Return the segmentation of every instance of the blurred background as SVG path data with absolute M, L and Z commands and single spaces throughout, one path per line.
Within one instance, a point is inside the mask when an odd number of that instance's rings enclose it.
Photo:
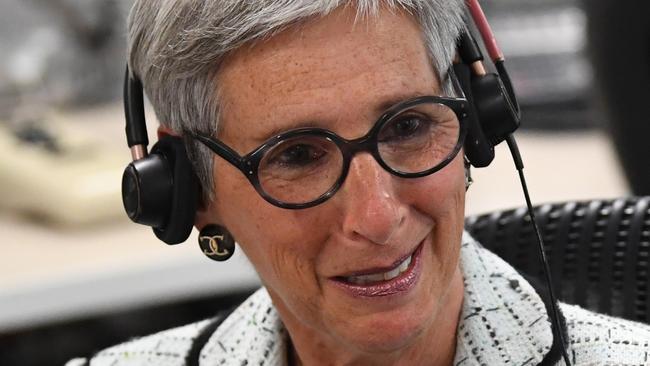
M 148 228 L 130 223 L 122 211 L 120 191 L 121 172 L 130 159 L 123 132 L 121 88 L 125 59 L 125 18 L 132 0 L 0 0 L 0 151 L 0 359 L 0 365 L 57 365 L 74 356 L 87 356 L 104 347 L 138 336 L 208 317 L 240 301 L 260 284 L 255 273 L 241 254 L 224 263 L 211 262 L 200 254 L 194 233 L 186 243 L 171 247 L 158 242 Z M 650 194 L 650 170 L 648 166 L 650 126 L 642 110 L 650 96 L 650 35 L 643 14 L 648 14 L 648 5 L 623 6 L 626 2 L 562 0 L 489 0 L 481 1 L 503 50 L 523 111 L 522 130 L 517 134 L 534 203 Z M 497 158 L 489 168 L 473 171 L 475 181 L 467 196 L 468 215 L 524 205 L 517 174 L 504 146 L 497 147 Z M 149 131 L 155 131 L 156 121 L 149 110 Z

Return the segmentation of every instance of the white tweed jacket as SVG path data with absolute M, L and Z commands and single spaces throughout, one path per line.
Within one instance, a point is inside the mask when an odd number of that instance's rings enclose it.
M 464 301 L 457 333 L 457 343 L 454 366 L 510 365 L 515 366 L 550 365 L 564 365 L 556 346 L 551 353 L 554 337 L 545 304 L 533 287 L 509 265 L 464 234 L 460 262 L 464 279 Z M 208 337 L 198 356 L 200 365 L 287 365 L 287 334 L 266 290 L 262 288 L 244 302 Z M 561 304 L 560 308 L 565 318 L 568 341 L 567 349 L 573 365 L 650 365 L 650 326 L 593 313 L 576 306 Z M 206 320 L 134 340 L 99 352 L 90 359 L 73 359 L 66 366 L 88 365 L 93 366 L 177 366 L 185 365 L 188 352 L 203 329 L 211 323 Z

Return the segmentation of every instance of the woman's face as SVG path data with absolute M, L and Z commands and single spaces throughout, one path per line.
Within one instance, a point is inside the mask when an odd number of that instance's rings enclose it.
M 220 158 L 214 158 L 215 199 L 198 216 L 197 227 L 216 222 L 229 229 L 256 269 L 291 333 L 309 334 L 326 344 L 341 344 L 361 351 L 392 350 L 407 346 L 439 321 L 450 289 L 459 285 L 457 268 L 464 212 L 464 176 L 461 153 L 445 168 L 430 176 L 414 179 L 399 178 L 387 173 L 367 152 L 354 156 L 345 183 L 331 199 L 313 208 L 298 210 L 280 209 L 263 200 L 241 172 Z M 251 47 L 245 47 L 230 56 L 219 75 L 222 126 L 218 137 L 243 155 L 258 146 L 273 133 L 303 126 L 320 126 L 351 140 L 364 135 L 387 107 L 415 96 L 439 94 L 439 86 L 416 23 L 403 13 L 380 10 L 380 17 L 354 22 L 354 11 L 343 9 L 276 35 Z M 353 276 L 388 272 L 406 258 L 412 258 L 406 270 L 393 280 L 376 282 L 377 278 Z

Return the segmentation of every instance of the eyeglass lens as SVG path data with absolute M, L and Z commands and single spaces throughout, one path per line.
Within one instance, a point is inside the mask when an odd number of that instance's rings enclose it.
M 299 204 L 313 201 L 329 191 L 336 183 L 343 173 L 344 163 L 343 153 L 337 144 L 324 136 L 311 136 L 307 135 L 289 138 L 275 145 L 264 154 L 258 169 L 258 177 L 261 187 L 268 195 L 281 202 L 293 204 Z M 432 169 L 447 159 L 454 151 L 458 143 L 460 132 L 460 124 L 455 113 L 450 107 L 436 103 L 421 103 L 398 112 L 382 125 L 376 136 L 377 148 L 381 160 L 394 171 L 405 173 L 420 173 Z

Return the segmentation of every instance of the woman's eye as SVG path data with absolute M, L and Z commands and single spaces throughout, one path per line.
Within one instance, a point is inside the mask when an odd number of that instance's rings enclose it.
M 430 123 L 417 116 L 410 117 L 404 117 L 390 122 L 384 127 L 382 132 L 380 135 L 380 141 L 387 141 L 408 139 L 410 138 L 417 137 L 426 132 Z
M 275 154 L 271 161 L 274 163 L 284 167 L 304 167 L 320 160 L 327 152 L 315 146 L 304 144 L 296 144 L 285 148 Z

